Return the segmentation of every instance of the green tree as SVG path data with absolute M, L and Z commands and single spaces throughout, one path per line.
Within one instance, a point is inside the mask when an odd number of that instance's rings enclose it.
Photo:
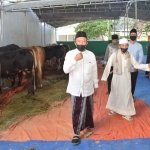
M 149 32 L 150 34 L 150 22 L 147 22 L 146 26 L 145 27 L 145 31 L 148 37 L 149 36 L 150 36 Z
M 87 35 L 88 39 L 92 39 L 96 38 L 100 36 L 102 36 L 102 39 L 104 35 L 107 36 L 109 36 L 109 32 L 113 31 L 112 30 L 111 25 L 112 25 L 112 21 L 110 20 L 97 20 L 95 21 L 89 21 L 80 23 L 75 29 L 75 32 L 80 31 L 85 31 Z
M 129 19 L 125 18 L 125 21 L 120 23 L 121 24 L 119 25 L 124 27 L 125 26 L 127 32 L 127 24 L 128 26 L 128 32 L 133 28 L 135 28 L 138 32 L 138 37 L 140 37 L 143 31 L 144 32 L 145 32 L 147 36 L 148 36 L 148 35 L 150 32 L 150 21 L 136 20 L 132 18 L 127 18 Z M 129 39 L 129 36 L 128 37 Z

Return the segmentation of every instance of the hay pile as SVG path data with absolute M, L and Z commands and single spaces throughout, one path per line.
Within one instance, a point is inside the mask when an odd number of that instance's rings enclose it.
M 27 95 L 27 89 L 24 89 L 24 90 L 20 92 L 15 94 L 12 98 L 10 103 L 3 107 L 2 115 L 0 118 L 0 131 L 5 129 L 16 121 L 23 116 L 30 116 L 38 114 L 45 112 L 52 107 L 52 103 L 56 101 L 61 101 L 68 97 L 68 94 L 66 93 L 66 89 L 68 81 L 68 75 L 60 74 L 59 75 L 55 75 L 47 76 L 47 80 L 43 80 L 43 88 L 37 89 L 35 93 L 35 95 Z

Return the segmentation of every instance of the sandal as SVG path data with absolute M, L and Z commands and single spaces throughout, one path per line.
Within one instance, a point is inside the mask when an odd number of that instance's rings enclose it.
M 72 144 L 74 145 L 78 145 L 80 142 L 80 137 L 78 136 L 74 136 L 72 140 Z
M 130 116 L 122 116 L 123 118 L 129 121 L 132 121 L 134 119 Z
M 93 133 L 89 131 L 90 132 L 88 132 L 84 134 L 84 138 L 90 137 L 89 136 Z
M 108 114 L 111 115 L 113 115 L 117 113 L 111 110 Z

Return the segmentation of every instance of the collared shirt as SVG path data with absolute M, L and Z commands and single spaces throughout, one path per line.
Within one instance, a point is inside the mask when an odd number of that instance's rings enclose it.
M 84 97 L 92 95 L 94 92 L 94 88 L 98 88 L 98 82 L 97 65 L 95 55 L 94 56 L 93 52 L 87 50 L 83 52 L 82 52 L 83 57 L 82 59 L 77 61 L 74 59 L 77 54 L 80 53 L 81 53 L 78 49 L 75 49 L 68 52 L 67 52 L 64 63 L 63 68 L 63 69 L 65 73 L 69 73 L 69 80 L 66 92 L 71 94 L 72 95 L 76 96 L 80 96 L 81 93 L 83 97 Z
M 136 42 L 133 44 L 129 41 L 128 53 L 129 51 L 134 57 L 136 61 L 140 64 L 143 62 L 143 56 L 144 58 L 143 52 L 143 48 L 141 44 L 137 42 Z M 131 70 L 131 72 L 134 72 L 134 68 L 132 65 Z
M 109 43 L 106 50 L 104 60 L 104 64 L 106 64 L 110 56 L 119 49 L 119 44 L 117 44 Z

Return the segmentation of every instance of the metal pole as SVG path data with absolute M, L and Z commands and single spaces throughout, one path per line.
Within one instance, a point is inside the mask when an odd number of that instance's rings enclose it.
M 137 0 L 134 0 L 135 4 L 135 27 L 137 27 Z
M 127 38 L 128 36 L 128 12 L 127 14 Z
M 28 35 L 28 21 L 27 12 L 25 12 L 26 20 L 26 46 L 29 46 Z
M 111 40 L 109 39 L 110 37 L 110 18 L 108 21 L 108 40 Z
M 124 37 L 125 35 L 125 16 L 124 18 Z
M 128 36 L 128 26 L 129 22 L 128 18 L 129 6 L 129 2 L 126 7 L 126 12 L 127 24 L 127 38 Z
M 114 21 L 114 35 L 115 33 L 115 19 Z
M 45 21 L 44 24 L 44 47 L 46 45 L 45 42 Z
M 3 9 L 3 5 L 2 0 L 0 0 L 1 4 L 1 46 L 3 46 L 3 20 L 4 16 Z M 5 86 L 5 79 L 1 78 L 0 77 L 1 87 L 2 85 Z
M 55 35 L 55 42 L 56 44 L 58 40 L 59 41 L 58 33 L 56 29 L 57 28 L 53 28 L 54 32 L 53 30 L 53 38 Z
M 40 24 L 41 34 L 41 44 L 43 47 L 42 35 L 42 23 L 38 23 Z
M 3 46 L 3 29 L 4 31 L 3 26 L 4 28 L 3 24 L 4 25 L 3 23 L 4 19 L 3 21 L 4 17 L 3 7 L 2 0 L 1 1 L 1 46 Z

